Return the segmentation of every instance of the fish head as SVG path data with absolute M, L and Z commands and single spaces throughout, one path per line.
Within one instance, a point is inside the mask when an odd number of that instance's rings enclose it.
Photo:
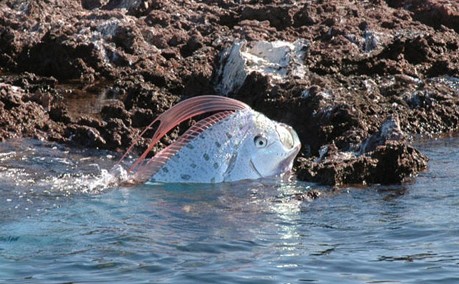
M 245 140 L 249 148 L 246 153 L 249 153 L 249 166 L 259 177 L 268 177 L 282 174 L 292 169 L 294 159 L 300 150 L 301 144 L 298 136 L 294 129 L 288 125 L 274 121 L 259 113 L 254 116 L 254 126 L 249 132 L 249 137 Z

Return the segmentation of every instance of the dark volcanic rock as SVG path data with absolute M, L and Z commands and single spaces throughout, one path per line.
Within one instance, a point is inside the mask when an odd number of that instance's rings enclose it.
M 158 115 L 183 98 L 207 94 L 225 94 L 243 101 L 271 118 L 291 125 L 297 130 L 303 145 L 296 167 L 299 178 L 329 184 L 402 182 L 426 167 L 426 157 L 411 146 L 409 136 L 416 134 L 427 135 L 457 131 L 459 120 L 459 46 L 458 4 L 454 0 L 354 1 L 303 1 L 281 0 L 253 1 L 164 1 L 94 0 L 72 1 L 6 0 L 0 6 L 0 139 L 27 136 L 92 147 L 123 151 L 133 142 L 136 135 Z M 229 57 L 220 57 L 236 43 L 245 43 L 252 48 L 260 41 L 265 41 L 275 49 L 295 49 L 297 56 L 286 56 L 283 62 L 256 69 L 258 63 L 270 61 L 260 55 L 263 51 L 255 48 L 254 59 L 248 60 L 252 69 L 236 80 L 241 80 L 237 88 L 221 88 L 222 76 L 221 72 Z M 138 150 L 144 149 L 149 139 L 140 139 L 136 145 Z
M 70 141 L 79 145 L 90 147 L 103 147 L 106 143 L 106 142 L 101 135 L 98 130 L 92 127 L 87 126 L 83 125 L 70 125 L 67 129 L 66 137 L 67 135 Z
M 400 129 L 398 118 L 394 117 L 390 117 L 382 125 L 378 132 L 363 141 L 359 148 L 359 152 L 343 151 L 338 149 L 334 143 L 324 146 L 320 149 L 318 158 L 300 158 L 297 174 L 300 179 L 332 185 L 357 184 L 365 184 L 372 183 L 387 184 L 403 182 L 415 176 L 427 167 L 428 158 L 406 142 L 406 136 Z
M 443 25 L 455 29 L 456 32 L 459 32 L 459 4 L 453 0 L 405 0 L 401 1 L 397 0 L 385 0 L 392 7 L 403 8 L 413 12 L 414 19 L 433 27 L 439 28 Z
M 363 141 L 359 148 L 358 152 L 343 151 L 338 149 L 335 144 L 330 144 L 322 147 L 319 153 L 319 158 L 307 159 L 299 159 L 298 174 L 300 179 L 308 180 L 333 185 L 378 183 L 383 184 L 399 183 L 407 180 L 415 176 L 427 167 L 428 158 L 406 142 L 407 137 L 400 128 L 400 122 L 397 116 L 392 116 L 383 122 L 379 131 Z
M 369 184 L 373 183 L 384 184 L 400 183 L 409 180 L 426 168 L 428 159 L 424 155 L 414 148 L 406 144 L 395 141 L 391 141 L 383 145 L 377 147 L 374 151 L 358 157 L 351 156 L 333 149 L 335 152 L 329 153 L 326 159 L 317 162 L 310 159 L 299 159 L 298 174 L 299 179 L 317 182 L 330 185 L 359 184 Z
M 0 83 L 0 129 L 3 129 L 0 133 L 0 140 L 3 140 L 7 138 L 15 138 L 25 136 L 33 137 L 38 139 L 61 140 L 62 138 L 63 126 L 53 121 L 49 116 L 46 109 L 41 104 L 31 100 L 25 90 L 17 86 L 13 86 L 9 84 Z

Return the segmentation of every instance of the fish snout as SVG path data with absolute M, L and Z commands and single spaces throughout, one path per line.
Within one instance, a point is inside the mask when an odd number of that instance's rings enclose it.
M 280 123 L 276 126 L 276 130 L 279 136 L 281 142 L 287 150 L 298 149 L 299 149 L 301 145 L 300 142 L 299 138 L 295 130 L 290 126 L 286 124 Z

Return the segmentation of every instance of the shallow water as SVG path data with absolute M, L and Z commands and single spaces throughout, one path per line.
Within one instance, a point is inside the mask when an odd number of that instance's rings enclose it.
M 300 182 L 245 182 L 236 184 L 210 185 L 145 185 L 132 188 L 107 187 L 111 177 L 104 169 L 108 169 L 116 162 L 109 152 L 81 150 L 31 140 L 11 141 L 0 145 L 0 282 L 19 283 L 119 282 L 124 283 L 290 283 L 302 281 L 316 283 L 410 283 L 459 282 L 459 186 L 456 181 L 459 176 L 459 138 L 444 139 L 420 141 L 417 146 L 430 156 L 429 170 L 421 174 L 413 183 L 396 186 L 374 186 L 367 188 L 345 188 L 338 190 Z M 295 194 L 319 189 L 323 196 L 315 200 L 297 201 Z

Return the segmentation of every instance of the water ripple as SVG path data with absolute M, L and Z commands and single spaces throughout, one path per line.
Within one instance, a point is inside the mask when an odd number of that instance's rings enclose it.
M 459 281 L 459 206 L 458 164 L 457 137 L 420 144 L 430 157 L 429 171 L 421 174 L 415 183 L 396 186 L 373 186 L 365 189 L 352 187 L 335 189 L 299 182 L 260 181 L 218 185 L 144 185 L 133 188 L 104 187 L 104 170 L 109 169 L 115 162 L 109 153 L 80 151 L 53 144 L 42 144 L 36 141 L 0 145 L 0 276 L 0 280 L 9 283 L 74 283 L 103 282 L 116 283 L 284 283 L 299 282 L 322 283 L 454 283 Z M 312 190 L 322 193 L 318 199 L 296 198 Z

